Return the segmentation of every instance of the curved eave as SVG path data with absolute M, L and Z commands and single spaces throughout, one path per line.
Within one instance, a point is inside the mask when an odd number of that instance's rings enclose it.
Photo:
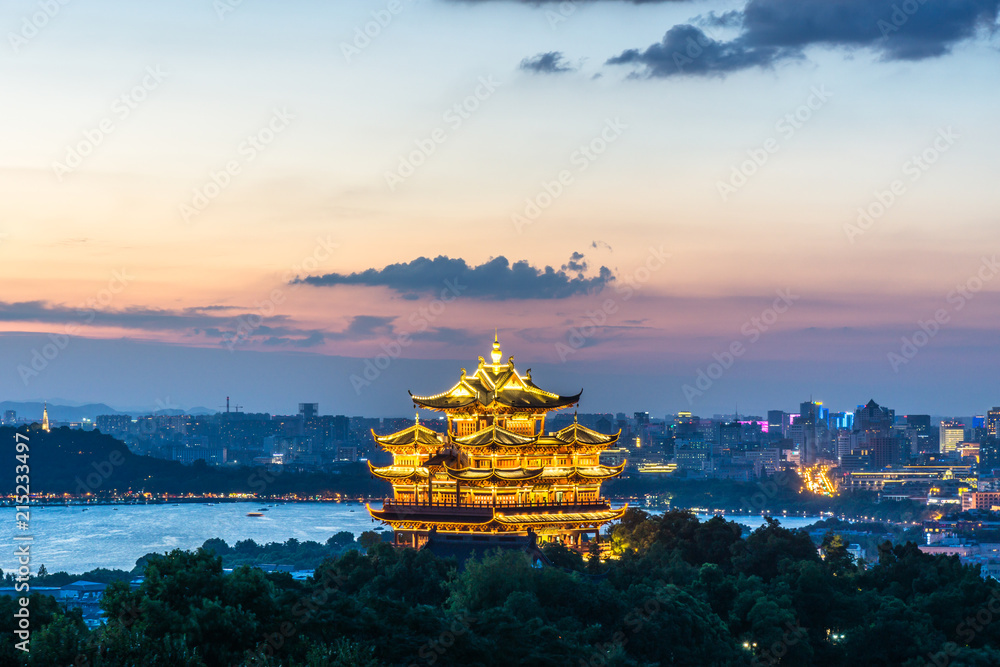
M 414 404 L 427 409 L 439 411 L 462 410 L 476 405 L 484 411 L 496 410 L 500 408 L 521 411 L 539 411 L 544 412 L 563 409 L 579 403 L 582 391 L 575 395 L 567 396 L 551 395 L 551 397 L 534 392 L 519 389 L 515 390 L 519 396 L 538 397 L 527 400 L 513 396 L 512 392 L 502 390 L 490 393 L 481 400 L 478 396 L 468 396 L 454 397 L 447 394 L 425 397 L 409 394 Z
M 439 519 L 427 518 L 417 518 L 411 514 L 410 516 L 404 515 L 400 516 L 398 511 L 392 510 L 376 510 L 371 508 L 370 504 L 366 504 L 366 509 L 373 518 L 392 526 L 399 524 L 412 524 L 416 523 L 429 525 L 450 524 L 456 524 L 472 526 L 484 526 L 495 521 L 495 512 L 490 516 L 481 521 L 469 520 L 460 520 L 443 518 Z
M 627 461 L 623 461 L 619 466 L 600 466 L 600 472 L 596 475 L 591 475 L 586 472 L 587 468 L 577 467 L 576 472 L 580 477 L 590 479 L 607 479 L 615 477 L 619 475 L 624 471 Z
M 378 467 L 373 466 L 370 460 L 368 466 L 371 474 L 388 481 L 414 479 L 425 479 L 429 477 L 429 473 L 425 470 L 410 467 L 404 468 L 394 466 Z
M 548 469 L 542 479 L 548 483 L 557 483 L 561 481 L 572 482 L 597 482 L 613 478 L 619 475 L 624 471 L 625 463 L 615 467 L 605 466 L 596 467 L 592 466 L 580 467 L 556 467 Z
M 421 425 L 414 425 L 393 434 L 383 435 L 377 434 L 374 429 L 370 429 L 372 435 L 375 442 L 385 449 L 396 448 L 432 448 L 439 447 L 442 443 L 438 437 L 438 433 Z
M 478 402 L 476 397 L 472 396 L 464 397 L 451 397 L 446 395 L 438 397 L 421 397 L 413 395 L 411 391 L 409 393 L 414 404 L 427 409 L 439 411 L 458 410 L 468 407 Z
M 601 445 L 605 446 L 615 444 L 620 438 L 622 430 L 620 429 L 614 434 L 604 434 L 582 426 L 577 424 L 573 424 L 555 433 L 553 437 L 560 441 L 570 444 L 577 444 L 589 446 L 596 446 Z M 585 440 L 580 440 L 576 431 L 581 429 L 585 432 L 599 437 L 593 442 L 589 442 Z M 573 438 L 563 437 L 563 434 L 573 433 Z
M 600 444 L 593 444 L 578 442 L 568 442 L 556 439 L 552 436 L 540 436 L 534 446 L 540 451 L 559 453 L 598 454 L 609 448 L 604 445 Z
M 494 396 L 493 402 L 508 408 L 523 409 L 532 409 L 555 410 L 563 409 L 579 403 L 582 390 L 578 394 L 571 396 L 563 396 L 555 395 L 540 397 L 536 400 L 510 400 L 503 391 L 497 392 Z M 532 392 L 521 392 L 525 395 L 530 396 L 537 395 Z
M 488 470 L 488 474 L 483 475 L 475 474 L 481 472 L 481 469 L 471 468 L 454 469 L 446 467 L 446 471 L 450 478 L 463 482 L 487 482 L 491 481 L 514 482 L 531 481 L 540 478 L 545 470 L 541 468 L 535 469 L 512 469 L 508 471 L 494 468 Z M 508 472 L 512 473 L 516 472 L 522 474 L 503 474 Z
M 557 514 L 533 515 L 510 515 L 496 514 L 495 519 L 498 523 L 510 525 L 515 524 L 528 525 L 565 524 L 583 524 L 604 523 L 620 519 L 627 509 L 627 505 L 617 510 L 611 510 L 596 512 Z
M 494 425 L 465 436 L 453 438 L 453 442 L 462 447 L 483 447 L 487 446 L 522 447 L 532 445 L 537 441 L 537 437 L 520 435 Z

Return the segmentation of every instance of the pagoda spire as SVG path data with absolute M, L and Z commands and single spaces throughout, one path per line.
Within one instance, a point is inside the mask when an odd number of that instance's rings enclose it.
M 493 365 L 499 365 L 503 355 L 500 346 L 498 339 L 498 335 L 495 329 L 495 335 L 492 349 L 491 353 L 491 357 Z
M 50 430 L 50 425 L 49 418 L 47 410 L 47 400 L 43 405 L 42 430 L 49 432 Z

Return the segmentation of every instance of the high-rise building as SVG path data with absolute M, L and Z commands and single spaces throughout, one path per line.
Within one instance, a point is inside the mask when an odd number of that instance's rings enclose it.
M 828 429 L 828 412 L 820 403 L 811 400 L 800 404 L 800 413 L 789 433 L 793 439 L 800 440 L 800 464 L 806 466 L 815 464 L 823 456 L 832 454 Z
M 854 412 L 840 412 L 831 415 L 831 428 L 853 430 L 854 420 Z
M 528 371 L 524 376 L 516 371 L 512 357 L 504 363 L 498 339 L 494 339 L 490 363 L 482 359 L 471 376 L 463 370 L 457 384 L 447 391 L 431 396 L 411 396 L 416 407 L 446 413 L 449 429 L 442 434 L 417 423 L 390 435 L 374 436 L 378 444 L 393 455 L 393 465 L 381 467 L 370 466 L 373 474 L 392 483 L 393 496 L 380 509 L 368 508 L 373 518 L 392 526 L 397 544 L 417 547 L 436 539 L 433 534 L 447 534 L 458 539 L 486 540 L 498 532 L 505 536 L 554 541 L 580 548 L 586 535 L 596 537 L 603 525 L 622 516 L 625 508 L 615 509 L 600 496 L 601 482 L 622 473 L 625 463 L 613 467 L 600 464 L 600 454 L 618 441 L 618 434 L 605 435 L 575 422 L 554 433 L 545 432 L 546 413 L 576 405 L 581 395 L 563 396 L 538 388 Z
M 3 425 L 15 425 L 17 422 L 16 410 L 5 410 L 3 418 Z
M 795 423 L 805 425 L 812 425 L 817 423 L 818 416 L 817 411 L 820 405 L 811 401 L 801 403 L 799 417 Z
M 319 415 L 318 403 L 299 403 L 299 414 L 305 422 L 315 418 Z
M 979 468 L 979 474 L 980 478 L 993 476 L 992 471 L 1000 469 L 1000 438 L 989 436 L 980 443 Z
M 852 435 L 851 454 L 846 457 L 841 455 L 841 462 L 850 457 L 853 465 L 863 464 L 866 460 L 871 470 L 879 470 L 888 465 L 898 465 L 906 462 L 908 455 L 905 436 L 893 429 L 895 418 L 894 410 L 879 406 L 874 400 L 870 400 L 866 405 L 857 407 L 854 418 L 854 429 Z
M 937 451 L 937 448 L 932 448 L 934 441 L 930 418 L 930 415 L 906 415 L 905 418 L 907 427 L 912 430 L 915 441 L 913 449 L 915 453 L 921 453 L 933 451 Z
M 986 414 L 986 423 L 987 435 L 991 437 L 998 437 L 1000 428 L 1000 407 L 994 407 Z
M 859 406 L 855 412 L 854 421 L 854 428 L 859 431 L 876 432 L 890 431 L 893 425 L 895 417 L 895 411 L 890 409 L 879 406 L 874 400 L 870 400 L 865 406 Z
M 741 434 L 741 423 L 734 421 L 719 424 L 719 443 L 723 450 L 733 451 L 737 450 L 742 441 Z
M 95 427 L 102 433 L 119 436 L 128 433 L 132 426 L 132 419 L 130 415 L 100 415 L 95 418 Z
M 785 412 L 780 410 L 769 410 L 767 413 L 768 431 L 773 437 L 776 433 L 778 438 L 783 437 L 787 414 Z
M 940 425 L 940 448 L 939 450 L 942 454 L 955 452 L 959 443 L 964 442 L 965 432 L 964 424 L 952 421 L 943 421 Z

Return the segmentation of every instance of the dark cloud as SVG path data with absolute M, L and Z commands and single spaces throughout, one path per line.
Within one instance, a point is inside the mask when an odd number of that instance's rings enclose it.
M 532 57 L 523 59 L 519 65 L 519 69 L 538 74 L 555 74 L 572 72 L 577 70 L 564 57 L 562 53 L 557 51 L 540 53 Z
M 783 59 L 800 56 L 798 50 L 769 47 L 748 48 L 738 41 L 728 42 L 717 41 L 709 37 L 699 28 L 692 25 L 684 24 L 670 28 L 660 43 L 654 44 L 642 51 L 636 49 L 628 50 L 608 60 L 606 65 L 636 65 L 640 67 L 637 77 L 660 78 L 683 75 L 720 75 L 753 67 L 768 67 Z
M 218 340 L 227 346 L 242 345 L 253 342 L 269 346 L 314 347 L 326 341 L 362 341 L 393 333 L 392 325 L 393 317 L 360 315 L 353 317 L 342 331 L 329 332 L 292 326 L 287 316 L 275 315 L 264 317 L 253 311 L 229 315 L 209 314 L 216 311 L 240 311 L 236 307 L 216 305 L 175 310 L 139 308 L 97 310 L 81 309 L 39 301 L 7 303 L 0 301 L 0 322 L 26 322 L 65 326 L 66 333 L 73 334 L 81 333 L 86 327 L 114 327 L 139 331 L 172 332 Z
M 687 2 L 691 2 L 694 0 L 513 0 L 514 2 L 522 4 L 528 4 L 537 6 L 561 4 L 565 4 L 571 1 L 573 4 L 606 3 L 611 3 L 616 2 L 628 4 L 642 5 L 647 4 L 678 4 Z M 450 0 L 451 2 L 469 4 L 481 4 L 512 1 L 510 0 Z
M 609 251 L 613 251 L 612 247 L 606 242 L 600 240 L 596 240 L 591 243 L 591 247 L 595 249 L 606 249 Z
M 721 14 L 711 11 L 706 14 L 695 17 L 692 22 L 697 25 L 720 28 L 738 28 L 742 24 L 743 18 L 742 13 L 737 10 L 731 10 Z
M 486 300 L 531 299 L 557 299 L 599 291 L 615 279 L 609 268 L 601 266 L 598 276 L 589 278 L 579 275 L 572 277 L 565 269 L 556 270 L 549 266 L 542 269 L 533 267 L 525 260 L 511 264 L 503 255 L 478 266 L 470 266 L 464 259 L 439 256 L 433 259 L 421 257 L 410 262 L 393 264 L 380 269 L 372 268 L 362 272 L 347 274 L 334 273 L 297 279 L 292 282 L 320 286 L 357 285 L 366 286 L 383 286 L 405 295 L 417 292 L 436 295 L 443 292 L 463 297 Z
M 309 335 L 299 338 L 295 338 L 284 336 L 273 336 L 265 338 L 261 341 L 264 346 L 274 346 L 304 348 L 313 347 L 320 345 L 325 341 L 326 337 L 321 331 L 312 331 Z
M 609 59 L 605 64 L 638 66 L 634 77 L 660 78 L 684 75 L 721 75 L 753 67 L 768 68 L 786 60 L 802 58 L 804 49 L 813 45 L 870 49 L 886 60 L 918 60 L 947 54 L 955 44 L 974 37 L 979 30 L 995 28 L 1000 0 L 946 0 L 924 4 L 914 0 L 912 5 L 894 0 L 750 0 L 742 11 L 700 16 L 694 21 L 704 26 L 741 28 L 740 35 L 727 41 L 712 38 L 696 25 L 682 24 L 668 30 L 662 41 L 643 49 L 631 49 Z
M 391 316 L 377 316 L 362 315 L 354 317 L 345 329 L 340 332 L 327 334 L 327 338 L 335 340 L 361 340 L 384 335 L 392 335 L 394 331 L 392 325 L 395 318 Z
M 579 252 L 574 252 L 566 264 L 561 267 L 562 271 L 576 272 L 580 274 L 584 273 L 587 269 L 588 265 L 584 258 L 583 254 Z
M 84 326 L 88 325 L 155 330 L 182 330 L 209 327 L 233 318 L 206 314 L 206 311 L 231 308 L 214 306 L 176 310 L 167 310 L 133 307 L 116 310 L 106 309 L 77 308 L 40 301 L 0 303 L 0 321 L 13 321 Z M 280 321 L 285 318 L 278 316 L 268 320 Z
M 750 49 L 759 46 L 782 47 L 803 47 L 813 44 L 872 48 L 888 59 L 916 60 L 947 54 L 954 44 L 973 37 L 979 28 L 993 26 L 996 22 L 1000 0 L 942 0 L 924 3 L 914 0 L 910 3 L 897 0 L 826 0 L 811 2 L 788 0 L 750 0 L 744 11 L 744 41 Z

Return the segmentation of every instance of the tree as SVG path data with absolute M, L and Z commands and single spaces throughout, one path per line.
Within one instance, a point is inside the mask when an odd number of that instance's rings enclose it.
M 340 531 L 328 539 L 326 543 L 328 547 L 339 549 L 344 549 L 355 543 L 354 534 L 348 531 Z
M 183 654 L 185 648 L 197 653 L 207 665 L 240 664 L 244 652 L 280 625 L 282 614 L 277 605 L 274 586 L 261 570 L 244 566 L 227 575 L 223 574 L 220 557 L 201 549 L 195 552 L 175 550 L 166 555 L 150 556 L 142 584 L 134 591 L 126 582 L 115 582 L 108 587 L 100 604 L 109 616 L 107 627 L 123 637 L 118 649 L 126 651 L 137 641 L 147 648 L 166 651 L 175 656 Z
M 598 574 L 602 571 L 600 558 L 601 554 L 600 545 L 596 538 L 588 542 L 588 553 L 586 565 L 586 571 L 591 574 Z
M 825 557 L 824 560 L 828 567 L 833 573 L 838 575 L 855 569 L 852 555 L 848 551 L 842 537 L 838 534 L 828 531 L 824 536 L 822 544 L 822 548 Z
M 44 577 L 48 576 L 48 572 L 44 564 L 41 564 L 37 572 L 37 577 L 41 578 Z
M 358 542 L 363 549 L 369 550 L 374 546 L 382 542 L 382 538 L 379 533 L 372 531 L 365 531 L 358 537 Z
M 220 538 L 211 538 L 204 542 L 201 548 L 207 551 L 215 554 L 221 556 L 228 554 L 231 550 L 226 541 Z
M 576 571 L 582 571 L 584 568 L 584 562 L 580 553 L 558 542 L 549 542 L 542 547 L 541 551 L 555 567 Z

